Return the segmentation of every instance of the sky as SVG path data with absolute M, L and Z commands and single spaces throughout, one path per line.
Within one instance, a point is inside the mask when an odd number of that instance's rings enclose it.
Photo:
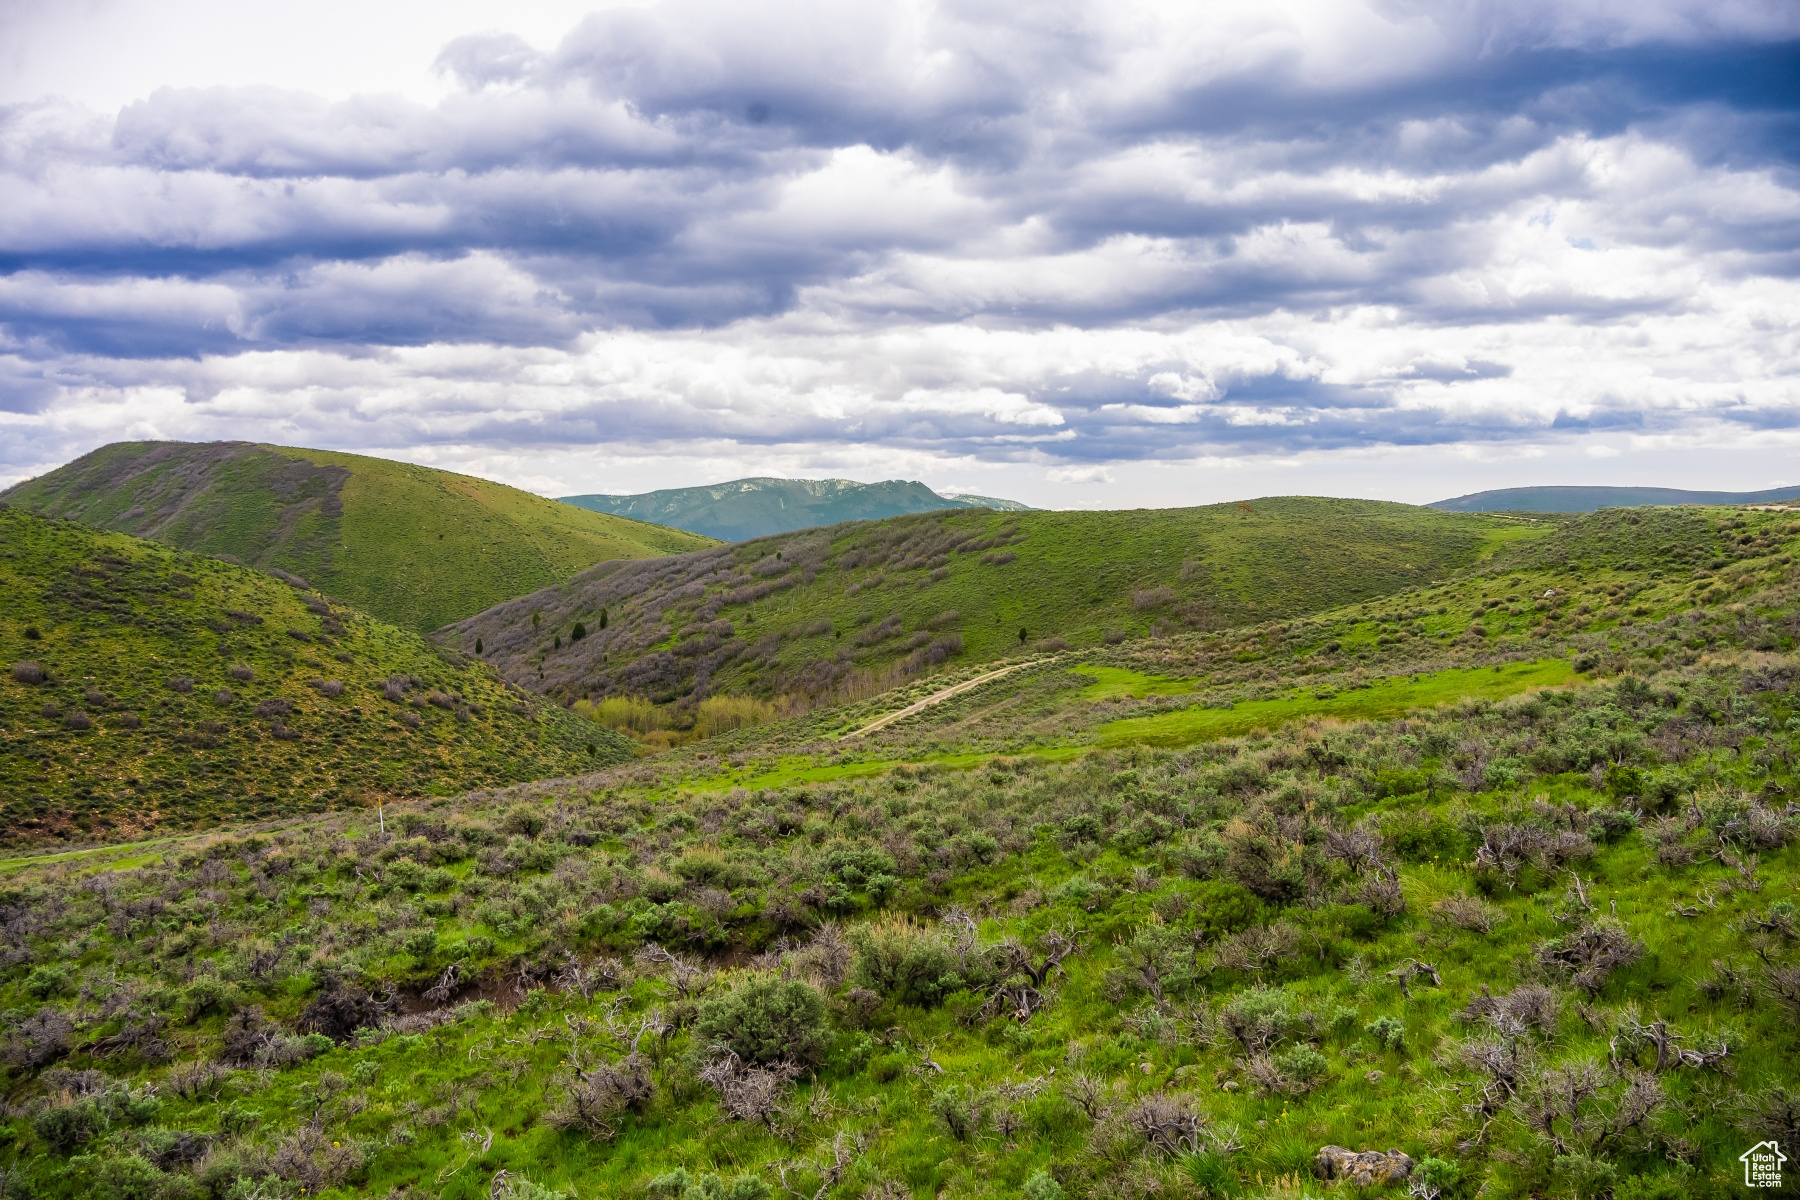
M 1800 11 L 1790 0 L 1302 0 L 612 4 L 510 1 L 0 0 L 0 487 L 121 439 L 240 439 L 358 451 L 465 471 L 553 495 L 698 485 L 751 475 L 909 480 L 1057 508 L 1164 506 L 1298 492 L 1423 502 L 1501 486 L 1608 483 L 1740 490 L 1800 483 Z

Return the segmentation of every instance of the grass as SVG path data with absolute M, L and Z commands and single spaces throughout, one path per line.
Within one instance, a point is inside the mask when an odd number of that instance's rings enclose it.
M 1312 1176 L 1320 1145 L 1395 1149 L 1454 1169 L 1444 1197 L 1568 1195 L 1574 1169 L 1609 1180 L 1615 1195 L 1731 1196 L 1735 1155 L 1767 1131 L 1800 1058 L 1790 1005 L 1769 989 L 1800 947 L 1759 927 L 1800 896 L 1800 825 L 1754 792 L 1789 786 L 1800 714 L 1789 691 L 1764 688 L 1770 659 L 1430 710 L 1407 718 L 1212 742 L 1189 750 L 1107 749 L 1068 761 L 1000 760 L 680 795 L 611 780 L 400 807 L 383 837 L 362 812 L 242 837 L 217 835 L 122 850 L 101 875 L 48 861 L 8 875 L 5 902 L 41 914 L 0 969 L 0 1048 L 15 1062 L 41 1009 L 86 1014 L 51 1069 L 6 1067 L 13 1175 L 47 1197 L 103 1194 L 134 1170 L 149 1195 L 210 1188 L 223 1162 L 265 1194 L 487 1196 L 500 1169 L 575 1195 L 642 1196 L 671 1167 L 819 1188 L 821 1155 L 840 1134 L 855 1148 L 831 1195 L 1016 1197 L 1034 1171 L 1048 1171 L 1068 1196 L 1369 1195 Z M 589 997 L 554 979 L 562 964 L 622 956 L 653 938 L 719 971 L 703 997 L 778 966 L 832 997 L 830 1050 L 816 1072 L 789 1085 L 764 1122 L 730 1120 L 695 1073 L 694 1004 L 647 966 Z M 915 914 L 921 944 L 965 947 L 963 984 L 922 1007 L 868 992 L 796 951 L 826 919 L 857 928 L 885 911 Z M 1508 1033 L 1530 1097 L 1592 1060 L 1621 1068 L 1596 1072 L 1580 1130 L 1553 1121 L 1561 1150 L 1504 1094 L 1490 1121 L 1468 1109 L 1488 1079 L 1471 1056 L 1497 1036 L 1470 1004 L 1547 986 L 1546 1024 Z M 474 982 L 433 1015 L 301 1048 L 288 1032 L 338 978 L 394 986 L 411 998 L 453 962 Z M 673 1026 L 649 1051 L 653 1098 L 600 1137 L 548 1120 L 582 1067 L 618 1059 L 626 1023 L 654 1011 Z M 1032 944 L 1052 929 L 1078 929 L 1081 944 L 1028 1022 L 983 1011 L 1005 938 Z M 224 1072 L 208 1093 L 184 1096 L 176 1072 L 221 1052 L 230 1012 L 253 1006 L 274 1025 L 271 1062 Z M 1572 931 L 1617 923 L 1644 950 L 1585 987 L 1539 962 Z M 84 1095 L 152 1083 L 159 1093 L 66 1150 L 49 1146 L 38 1112 L 89 1105 Z M 1133 1123 L 1155 1098 L 1198 1115 L 1233 1148 L 1213 1155 L 1160 1154 Z M 1562 838 L 1564 861 L 1483 867 L 1474 851 L 1501 825 Z M 1661 1019 L 1694 1051 L 1728 1050 L 1726 1066 L 1656 1069 L 1642 1032 Z M 1613 1135 L 1630 1079 L 1654 1083 L 1650 1120 Z M 181 1132 L 210 1144 L 210 1158 L 135 1166 Z M 1380 866 L 1328 852 L 1331 839 L 1361 829 Z M 1481 901 L 1488 929 L 1464 928 L 1442 916 L 1442 903 Z M 1267 1035 L 1232 1032 L 1247 1004 L 1274 1015 Z M 303 1155 L 309 1126 L 347 1155 L 337 1176 L 323 1148 Z M 1402 991 L 1394 972 L 1421 959 L 1438 973 Z M 1697 710 L 1720 714 L 1706 737 L 1679 740 Z M 171 1066 L 139 1050 L 146 1027 L 176 1056 Z M 1665 815 L 1691 860 L 1659 853 Z
M 114 443 L 3 494 L 7 503 L 259 567 L 284 569 L 394 625 L 425 632 L 508 599 L 561 581 L 598 561 L 661 556 L 714 544 L 703 536 L 583 510 L 475 477 L 360 455 L 243 443 Z
M 1481 668 L 1450 669 L 1413 676 L 1391 677 L 1341 691 L 1329 688 L 1318 691 L 1301 690 L 1282 698 L 1246 702 L 1221 709 L 1191 707 L 1151 716 L 1128 718 L 1104 724 L 1098 730 L 1100 745 L 1116 746 L 1132 744 L 1172 746 L 1278 728 L 1294 721 L 1316 718 L 1338 721 L 1395 717 L 1439 705 L 1474 699 L 1498 699 L 1528 691 L 1582 682 L 1566 659 L 1551 659 Z M 1175 681 L 1149 681 L 1148 688 L 1166 687 Z M 1165 691 L 1148 690 L 1134 694 L 1171 694 Z
M 1304 498 L 1276 498 L 1191 509 L 1115 512 L 934 513 L 780 535 L 649 564 L 608 564 L 557 587 L 458 623 L 440 636 L 467 650 L 479 639 L 489 660 L 515 681 L 566 700 L 632 693 L 685 712 L 705 692 L 803 696 L 817 703 L 858 699 L 916 679 L 1011 656 L 1099 646 L 1121 639 L 1282 619 L 1400 592 L 1474 564 L 1504 542 L 1550 528 L 1496 517 L 1465 518 L 1402 505 Z M 571 640 L 577 621 L 588 631 L 585 640 Z M 602 611 L 610 618 L 604 633 L 594 632 Z
M 828 1197 L 1016 1197 L 1040 1170 L 1068 1197 L 1402 1196 L 1317 1179 L 1319 1146 L 1399 1150 L 1430 1165 L 1445 1200 L 1611 1194 L 1615 1200 L 1736 1195 L 1737 1153 L 1769 1135 L 1791 1140 L 1800 1086 L 1800 819 L 1785 799 L 1800 788 L 1797 526 L 1781 515 L 1723 511 L 1584 518 L 1416 588 L 1298 617 L 1065 652 L 861 740 L 831 737 L 934 686 L 931 681 L 583 775 L 395 805 L 383 834 L 366 810 L 0 865 L 0 1051 L 6 1188 L 63 1195 L 492 1197 L 501 1169 L 567 1195 L 642 1197 L 673 1167 Z M 698 1071 L 712 1056 L 694 1032 L 708 995 L 768 974 L 805 980 L 827 1000 L 830 1049 L 818 1067 L 778 1089 L 762 1120 L 733 1120 Z M 583 1070 L 621 1062 L 632 1023 L 655 1015 L 668 1031 L 643 1041 L 652 1095 L 596 1130 L 553 1120 Z M 830 924 L 857 937 L 904 914 L 931 990 L 915 1003 L 866 973 L 864 950 L 832 967 Z M 1040 947 L 1059 929 L 1079 940 L 1025 1021 L 996 1006 L 1027 980 L 1006 944 Z M 401 1006 L 327 1041 L 296 1036 L 351 989 L 392 990 Z M 226 1054 L 228 1023 L 267 1019 L 254 1055 L 195 1096 L 182 1074 Z M 1195 1119 L 1204 1153 L 1160 1151 L 1143 1130 L 1164 1104 Z M 635 952 L 652 941 L 715 973 L 696 996 Z M 1622 952 L 1586 976 L 1560 964 L 1590 943 Z M 1494 996 L 1537 1004 L 1529 1021 L 1483 1017 Z M 571 974 L 612 960 L 616 982 L 588 995 Z M 1653 1039 L 1666 1032 L 1697 1058 L 1659 1065 Z M 1199 738 L 1180 747 L 1141 744 L 1173 727 Z M 847 1151 L 836 1182 L 820 1175 L 834 1143 Z M 69 1031 L 47 1061 L 37 1049 L 63 1018 Z
M 0 510 L 0 590 L 9 597 L 0 634 L 0 829 L 6 842 L 117 840 L 147 831 L 357 805 L 382 797 L 442 793 L 542 776 L 630 756 L 629 744 L 615 734 L 528 699 L 478 663 L 438 649 L 420 637 L 256 571 L 117 534 L 105 534 L 12 510 Z M 16 678 L 14 663 L 36 663 L 48 677 L 35 685 Z M 400 681 L 399 702 L 384 696 L 389 679 Z

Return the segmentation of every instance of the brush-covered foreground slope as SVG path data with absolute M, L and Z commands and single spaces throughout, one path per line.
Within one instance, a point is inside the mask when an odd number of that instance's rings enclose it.
M 269 569 L 282 569 L 393 624 L 423 632 L 563 579 L 599 561 L 656 557 L 706 547 L 711 538 L 578 509 L 483 479 L 361 455 L 244 443 L 126 442 L 105 446 L 61 468 L 0 493 L 0 499 L 19 507 Z
M 761 789 L 671 790 L 613 777 L 390 810 L 385 834 L 362 812 L 277 830 L 12 868 L 1 897 L 0 1062 L 5 1068 L 5 1188 L 42 1196 L 708 1198 L 1280 1198 L 1356 1196 L 1697 1198 L 1737 1196 L 1746 1147 L 1800 1138 L 1800 886 L 1799 663 L 1790 651 L 1751 651 L 1729 630 L 1700 657 L 1583 687 L 1467 702 L 1394 720 L 1303 726 L 1176 751 L 1126 748 L 1060 764 L 1027 757 Z M 1734 627 L 1755 642 L 1795 617 L 1788 595 Z M 1363 1152 L 1389 1183 L 1355 1187 L 1333 1146 Z
M 794 533 L 645 563 L 605 563 L 562 585 L 496 607 L 444 630 L 443 639 L 472 652 L 479 639 L 485 657 L 516 683 L 564 698 L 632 693 L 666 703 L 717 691 L 820 697 L 866 694 L 950 664 L 978 663 L 1023 651 L 1049 652 L 1063 645 L 1092 646 L 1153 632 L 1210 628 L 1302 614 L 1405 589 L 1475 562 L 1484 551 L 1549 526 L 1372 502 L 1296 497 L 1187 509 L 1114 512 L 934 513 Z
M 290 583 L 223 561 L 0 507 L 0 785 L 0 839 L 13 844 L 54 839 L 115 840 L 151 831 L 361 804 L 378 797 L 437 793 L 537 777 L 627 755 L 621 739 L 511 688 L 482 665 Z
M 588 495 L 563 497 L 565 504 L 687 530 L 731 542 L 811 527 L 948 509 L 983 507 L 1003 511 L 1028 511 L 1029 505 L 986 497 L 944 497 L 917 481 L 892 480 L 869 484 L 840 479 L 799 480 L 756 477 L 697 487 L 669 489 L 634 495 Z

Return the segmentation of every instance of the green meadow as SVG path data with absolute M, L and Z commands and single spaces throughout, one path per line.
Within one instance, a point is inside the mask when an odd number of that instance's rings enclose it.
M 1102 746 L 1140 745 L 1177 746 L 1203 740 L 1277 729 L 1290 722 L 1314 719 L 1341 721 L 1389 718 L 1469 699 L 1497 699 L 1536 689 L 1564 686 L 1581 680 L 1565 658 L 1534 662 L 1499 664 L 1492 667 L 1450 669 L 1348 685 L 1341 691 L 1328 685 L 1317 691 L 1302 689 L 1284 698 L 1250 701 L 1219 709 L 1191 707 L 1151 716 L 1128 718 L 1101 725 L 1097 731 Z M 1140 676 L 1142 689 L 1111 694 L 1166 695 L 1179 693 L 1167 689 L 1175 682 Z M 1096 685 L 1105 688 L 1133 686 L 1116 677 L 1131 674 L 1114 668 L 1113 677 Z

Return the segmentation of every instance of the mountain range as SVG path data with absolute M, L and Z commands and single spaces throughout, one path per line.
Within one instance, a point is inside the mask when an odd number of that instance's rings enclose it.
M 1017 501 L 972 495 L 943 496 L 917 481 L 891 480 L 868 484 L 843 479 L 807 480 L 754 477 L 713 485 L 661 490 L 633 495 L 586 495 L 562 497 L 564 504 L 681 529 L 726 541 L 738 541 L 806 528 L 950 509 L 984 508 L 1002 511 L 1034 511 Z
M 1696 491 L 1653 487 L 1579 486 L 1545 486 L 1490 490 L 1430 503 L 1427 507 L 1448 511 L 1473 512 L 1524 511 L 1562 513 L 1588 513 L 1612 507 L 1695 505 L 1706 506 L 1768 504 L 1800 499 L 1800 486 L 1783 487 L 1752 492 Z

